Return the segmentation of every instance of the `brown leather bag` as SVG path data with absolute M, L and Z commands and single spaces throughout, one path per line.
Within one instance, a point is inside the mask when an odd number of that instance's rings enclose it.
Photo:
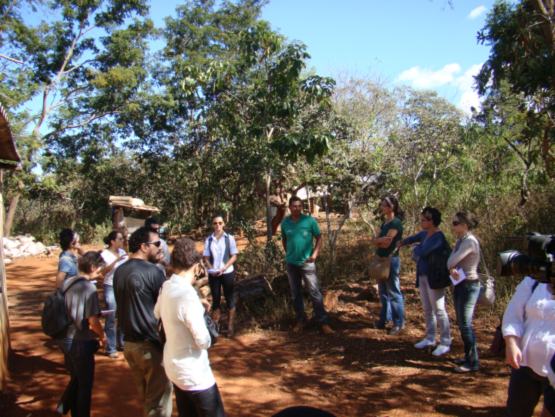
M 368 273 L 371 278 L 381 281 L 387 281 L 389 277 L 392 257 L 395 252 L 394 252 L 388 257 L 381 257 L 376 254 L 371 259 L 368 269 Z

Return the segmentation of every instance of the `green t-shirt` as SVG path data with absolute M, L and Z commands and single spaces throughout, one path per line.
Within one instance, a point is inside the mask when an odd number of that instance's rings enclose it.
M 388 248 L 378 248 L 377 255 L 381 257 L 389 257 L 392 252 L 396 250 L 396 243 L 402 239 L 403 231 L 403 226 L 401 220 L 395 217 L 391 222 L 382 224 L 380 233 L 378 237 L 382 237 L 386 236 L 389 230 L 396 230 L 398 231 L 397 235 L 393 238 L 391 243 Z M 397 251 L 393 257 L 397 257 L 399 254 Z
M 321 232 L 315 219 L 303 213 L 296 223 L 292 221 L 290 216 L 284 219 L 281 224 L 281 236 L 287 240 L 286 262 L 296 265 L 302 265 L 304 261 L 312 255 L 313 247 L 313 237 L 319 236 Z

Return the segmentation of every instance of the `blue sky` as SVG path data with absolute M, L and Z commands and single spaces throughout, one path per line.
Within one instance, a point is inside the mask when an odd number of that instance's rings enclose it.
M 472 90 L 472 75 L 476 74 L 489 55 L 489 47 L 477 44 L 476 34 L 484 25 L 486 15 L 493 5 L 494 1 L 454 0 L 454 10 L 444 4 L 443 0 L 398 0 L 394 1 L 362 0 L 345 0 L 338 8 L 338 2 L 331 0 L 274 0 L 265 8 L 263 17 L 290 39 L 300 40 L 305 43 L 312 58 L 311 64 L 321 73 L 330 75 L 339 70 L 379 73 L 391 80 L 391 85 L 407 84 L 417 88 L 429 88 L 438 90 L 441 95 L 465 109 L 478 104 L 478 97 Z
M 310 65 L 316 68 L 320 75 L 332 75 L 344 69 L 361 74 L 370 72 L 377 73 L 390 80 L 391 86 L 405 84 L 419 89 L 426 88 L 435 89 L 444 97 L 466 110 L 472 105 L 479 105 L 478 97 L 472 90 L 472 76 L 476 74 L 489 55 L 489 47 L 477 44 L 476 34 L 483 27 L 486 15 L 493 5 L 494 0 L 454 0 L 454 9 L 450 8 L 444 0 L 345 0 L 341 2 L 334 0 L 273 0 L 263 9 L 263 19 L 269 21 L 273 27 L 291 40 L 298 40 L 306 44 L 312 59 Z M 152 4 L 151 13 L 157 26 L 162 26 L 164 17 L 173 12 L 180 1 L 163 1 L 164 7 Z

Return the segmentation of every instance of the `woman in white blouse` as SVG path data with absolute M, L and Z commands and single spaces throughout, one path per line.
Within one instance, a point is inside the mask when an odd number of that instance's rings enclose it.
M 212 319 L 217 325 L 220 317 L 220 311 L 221 289 L 223 286 L 223 291 L 227 306 L 229 310 L 228 337 L 234 336 L 234 329 L 235 307 L 233 295 L 234 289 L 234 269 L 233 265 L 237 258 L 238 250 L 235 240 L 233 236 L 224 232 L 224 228 L 225 224 L 221 215 L 215 215 L 212 219 L 212 223 L 214 230 L 213 234 L 206 239 L 203 252 L 204 260 L 209 270 L 218 271 L 209 275 L 209 283 L 211 292 L 213 299 L 212 312 Z
M 113 286 L 113 279 L 116 269 L 127 260 L 127 254 L 123 247 L 124 239 L 122 234 L 117 231 L 113 231 L 103 239 L 108 248 L 101 253 L 101 255 L 106 265 L 103 271 L 104 276 L 103 287 L 103 295 L 106 310 L 116 310 L 116 304 Z M 106 353 L 109 358 L 114 359 L 119 357 L 117 350 L 123 350 L 124 345 L 123 336 L 119 319 L 116 328 L 115 323 L 116 318 L 115 313 L 106 315 L 105 326 L 105 332 L 108 340 L 108 344 L 106 348 Z
M 215 379 L 210 367 L 207 350 L 210 346 L 211 340 L 204 318 L 205 309 L 192 285 L 199 273 L 201 256 L 196 249 L 193 241 L 189 239 L 178 239 L 171 255 L 171 265 L 175 272 L 169 280 L 164 283 L 154 311 L 156 318 L 162 318 L 166 339 L 163 358 L 165 371 L 174 386 L 179 417 L 225 417 L 224 406 Z
M 508 416 L 513 417 L 527 417 L 532 416 L 541 396 L 549 385 L 548 376 L 548 368 L 555 351 L 555 300 L 553 300 L 553 285 L 540 283 L 532 278 L 526 277 L 517 287 L 516 291 L 508 305 L 503 317 L 502 329 L 506 344 L 506 357 L 509 364 L 512 368 L 509 385 L 507 402 Z

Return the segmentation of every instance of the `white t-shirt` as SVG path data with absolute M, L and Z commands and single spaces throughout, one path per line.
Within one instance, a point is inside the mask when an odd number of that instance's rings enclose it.
M 228 234 L 224 232 L 218 243 L 214 233 L 208 238 L 205 240 L 203 256 L 210 257 L 212 253 L 214 262 L 212 265 L 212 269 L 217 269 L 221 268 L 225 266 L 223 259 L 225 252 L 225 236 L 229 236 L 230 256 L 238 253 L 236 242 L 233 236 Z M 223 272 L 225 275 L 234 271 L 234 266 L 232 265 Z M 212 240 L 210 247 L 209 246 L 209 242 L 211 236 Z
M 205 390 L 213 386 L 216 382 L 210 366 L 207 350 L 211 343 L 211 338 L 205 323 L 204 315 L 205 309 L 201 303 L 197 293 L 193 286 L 180 276 L 175 274 L 164 283 L 161 292 L 154 309 L 154 314 L 157 319 L 161 316 L 167 340 L 164 349 L 163 360 L 166 373 L 169 379 L 182 390 L 189 391 Z
M 108 272 L 104 278 L 104 285 L 113 286 L 113 280 L 114 274 L 117 268 L 122 264 L 127 261 L 127 258 L 121 260 Z M 101 254 L 101 255 L 105 262 L 107 267 L 108 266 L 118 259 L 110 250 L 106 249 Z M 119 256 L 125 255 L 126 251 L 122 249 L 119 249 Z

